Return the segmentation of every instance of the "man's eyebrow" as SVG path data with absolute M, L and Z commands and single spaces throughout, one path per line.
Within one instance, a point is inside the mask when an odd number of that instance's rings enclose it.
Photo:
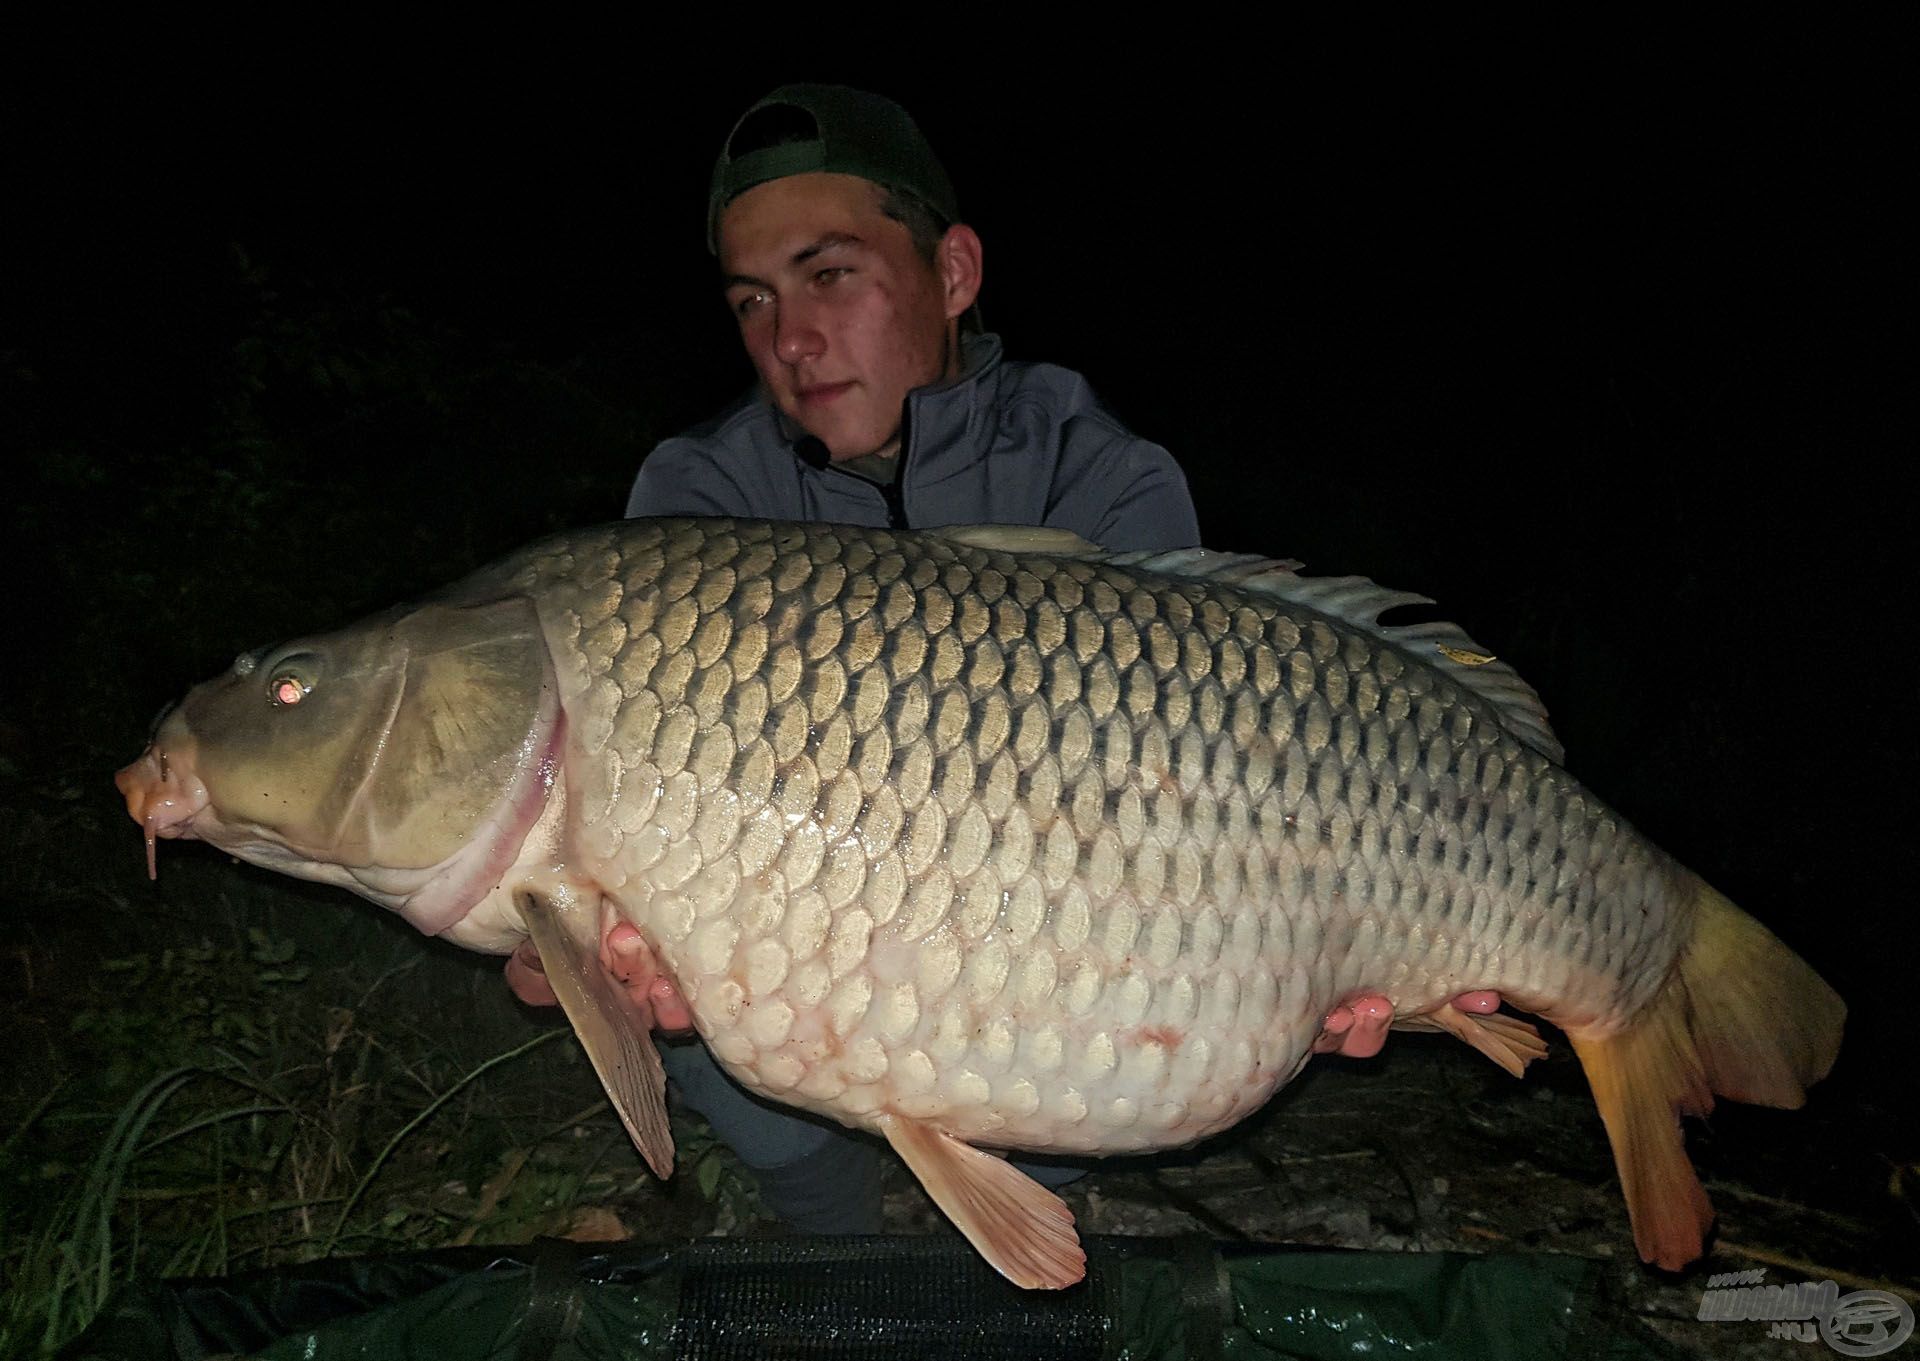
M 797 252 L 790 262 L 797 265 L 806 263 L 827 250 L 843 246 L 864 244 L 862 238 L 852 233 L 827 233 Z
M 826 233 L 798 250 L 790 257 L 789 264 L 802 267 L 826 251 L 852 245 L 865 245 L 864 239 L 855 234 L 838 232 Z M 723 289 L 730 289 L 737 286 L 766 287 L 768 282 L 755 276 L 740 274 L 733 274 L 723 277 Z

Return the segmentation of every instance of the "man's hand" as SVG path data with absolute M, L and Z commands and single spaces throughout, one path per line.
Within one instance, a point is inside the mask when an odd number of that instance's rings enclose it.
M 1365 994 L 1332 1009 L 1325 1017 L 1322 1031 L 1313 1044 L 1314 1053 L 1336 1053 L 1355 1058 L 1371 1057 L 1380 1052 L 1395 1013 L 1391 1000 L 1379 994 Z
M 630 1000 L 646 1019 L 650 1027 L 667 1033 L 690 1030 L 693 1024 L 689 1008 L 671 979 L 662 972 L 640 932 L 629 923 L 619 922 L 603 938 L 600 952 L 602 965 L 627 987 Z M 504 966 L 508 985 L 518 999 L 529 1006 L 556 1006 L 557 1000 L 532 941 L 522 942 Z

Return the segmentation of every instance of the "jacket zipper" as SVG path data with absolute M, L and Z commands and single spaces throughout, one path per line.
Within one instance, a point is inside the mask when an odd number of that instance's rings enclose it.
M 896 479 L 890 483 L 879 484 L 853 473 L 847 472 L 828 465 L 822 470 L 829 473 L 872 488 L 881 494 L 886 511 L 888 529 L 902 530 L 911 528 L 904 505 L 904 496 L 899 477 L 905 468 L 896 469 Z
M 903 405 L 899 435 L 900 445 L 893 479 L 881 487 L 888 514 L 888 528 L 895 530 L 910 529 L 904 503 L 904 489 L 908 462 L 911 446 L 912 402 L 910 397 Z
M 824 445 L 812 437 L 796 446 L 796 453 L 802 462 L 817 469 L 837 474 L 876 488 L 882 496 L 887 514 L 887 528 L 897 530 L 911 529 L 904 503 L 904 484 L 909 441 L 910 408 L 902 414 L 901 445 L 894 477 L 891 481 L 881 484 L 834 467 Z
M 881 485 L 880 489 L 886 504 L 888 516 L 888 528 L 896 530 L 903 530 L 911 528 L 907 520 L 900 480 L 904 473 L 904 466 L 896 470 L 896 477 L 894 481 Z M 904 460 L 904 451 L 901 456 Z

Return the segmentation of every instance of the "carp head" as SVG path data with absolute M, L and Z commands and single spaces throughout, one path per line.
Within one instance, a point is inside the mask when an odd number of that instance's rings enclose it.
M 225 674 L 196 687 L 157 721 L 147 752 L 115 775 L 132 817 L 146 829 L 150 874 L 156 837 L 202 839 L 241 859 L 293 876 L 344 886 L 403 915 L 428 934 L 453 928 L 498 883 L 542 812 L 554 778 L 562 727 L 549 653 L 532 602 L 517 596 L 481 604 L 434 602 L 398 608 L 335 632 L 240 655 Z

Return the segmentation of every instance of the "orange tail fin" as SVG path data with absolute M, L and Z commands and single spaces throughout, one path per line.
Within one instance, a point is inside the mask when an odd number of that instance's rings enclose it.
M 1610 1139 L 1641 1257 L 1667 1270 L 1679 1270 L 1698 1258 L 1714 1215 L 1711 1206 L 1685 1153 L 1679 1116 L 1707 1114 L 1715 1096 L 1790 1109 L 1803 1104 L 1806 1086 L 1826 1075 L 1836 1056 L 1845 1014 L 1841 999 L 1812 969 L 1760 924 L 1698 880 L 1690 936 L 1666 988 L 1630 1025 L 1612 1034 L 1570 1029 L 1570 1040 L 1585 1069 Z

